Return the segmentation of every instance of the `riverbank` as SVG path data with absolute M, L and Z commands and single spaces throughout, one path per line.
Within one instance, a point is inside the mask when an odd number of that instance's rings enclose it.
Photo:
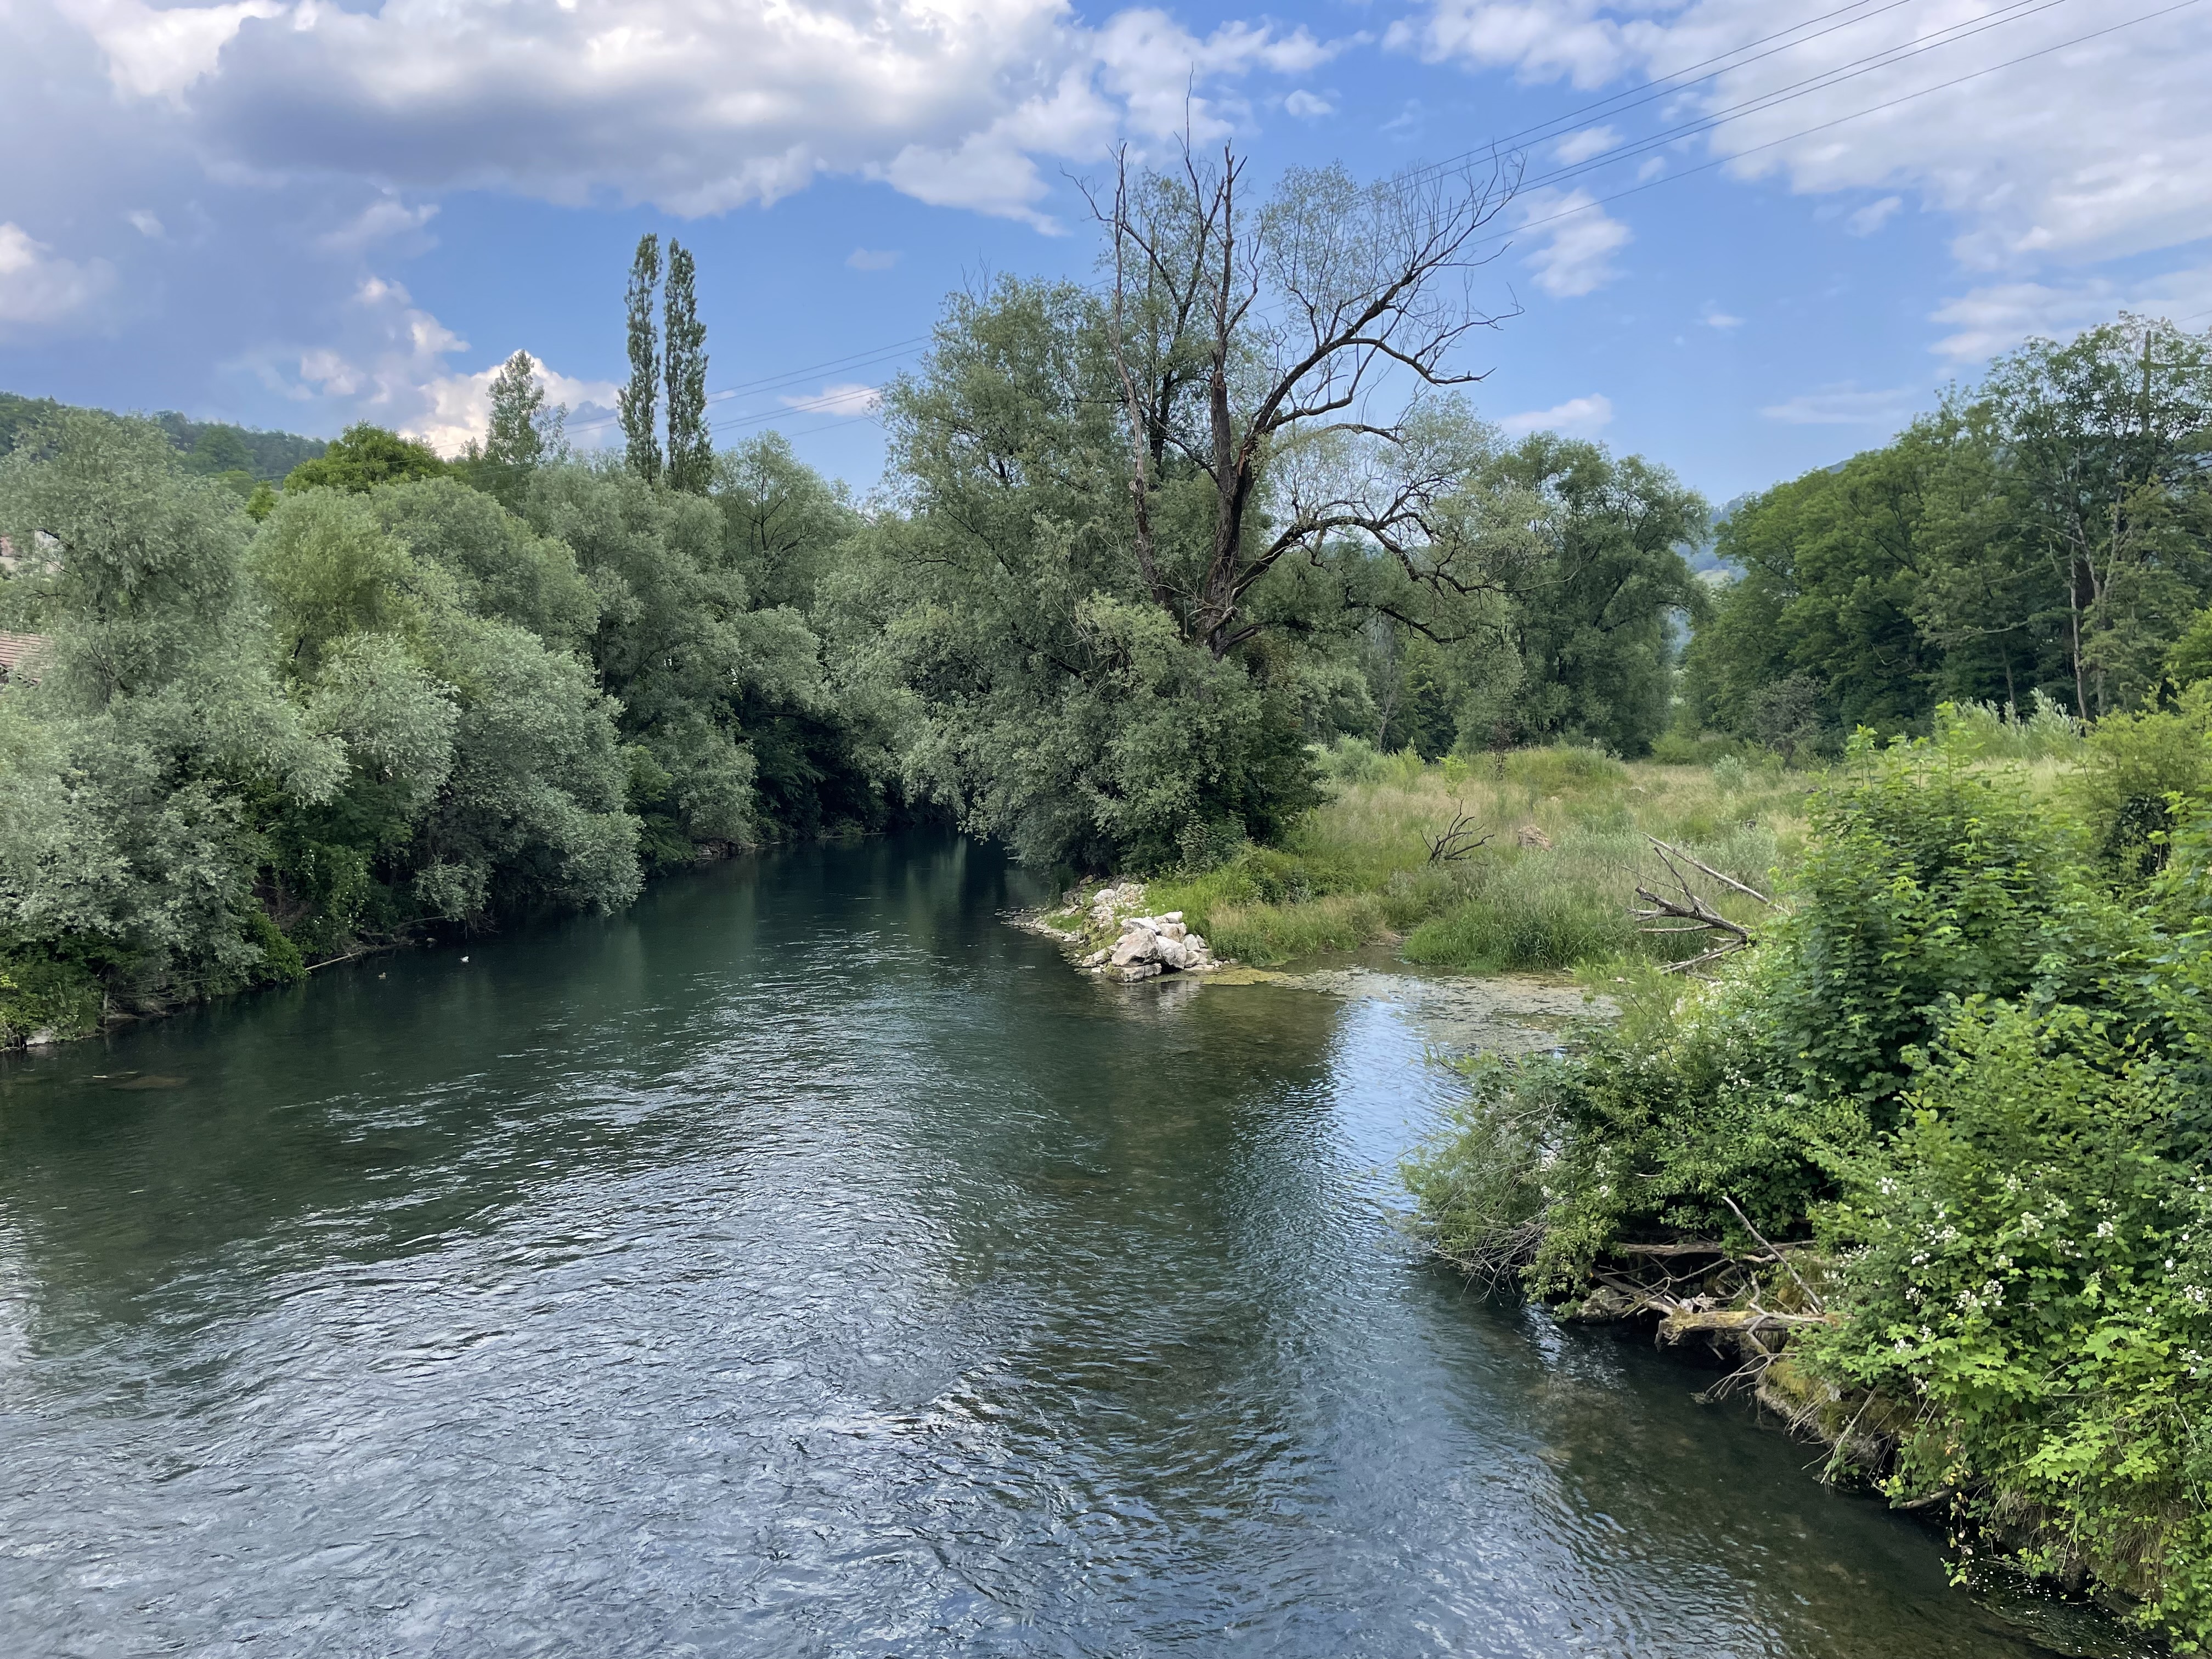
M 2195 1425 L 2212 1401 L 2212 1193 L 2204 1182 L 2202 1073 L 2212 963 L 2212 817 L 2173 773 L 2198 755 L 2185 711 L 2106 721 L 2065 770 L 1993 764 L 1967 744 L 1860 744 L 1814 798 L 1798 864 L 1756 949 L 1709 964 L 1710 983 L 1644 969 L 1623 973 L 1622 1017 L 1566 1057 L 1477 1066 L 1447 1126 L 1406 1167 L 1425 1236 L 1441 1256 L 1480 1280 L 1515 1282 L 1570 1319 L 1648 1321 L 1662 1340 L 1711 1342 L 1739 1368 L 1735 1381 L 1831 1446 L 1830 1477 L 1858 1480 L 1951 1529 L 1965 1559 L 1995 1553 L 2061 1590 L 2094 1592 L 2184 1646 L 2212 1638 L 2212 1455 Z
M 1632 915 L 1636 888 L 1657 869 L 1651 839 L 1667 842 L 1725 875 L 1765 891 L 1778 868 L 1786 875 L 1802 853 L 1811 775 L 1730 762 L 1716 768 L 1623 762 L 1575 747 L 1528 750 L 1425 764 L 1411 756 L 1378 756 L 1362 744 L 1342 744 L 1327 752 L 1331 795 L 1271 848 L 1244 843 L 1218 850 L 1212 864 L 1150 877 L 1141 903 L 1153 914 L 1177 910 L 1222 958 L 1264 968 L 1389 942 L 1406 963 L 1460 973 L 1571 970 L 1607 962 L 1694 954 L 1680 939 L 1641 933 Z M 1046 922 L 1083 935 L 1090 950 L 1109 942 L 1107 932 L 1084 914 L 1107 882 L 1073 890 Z M 1748 920 L 1759 907 L 1723 889 L 1716 902 L 1731 918 Z

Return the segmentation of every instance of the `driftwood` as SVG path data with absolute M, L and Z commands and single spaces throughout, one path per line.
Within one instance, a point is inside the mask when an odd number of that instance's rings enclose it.
M 1774 901 L 1743 883 L 1711 868 L 1686 853 L 1654 837 L 1647 837 L 1674 881 L 1671 891 L 1662 893 L 1639 884 L 1635 894 L 1647 906 L 1631 912 L 1643 924 L 1638 931 L 1652 933 L 1702 933 L 1718 936 L 1719 942 L 1698 956 L 1667 964 L 1664 971 L 1694 973 L 1703 966 L 1756 945 L 1756 936 L 1747 927 L 1725 917 L 1692 887 L 1684 865 L 1772 910 Z
M 1446 863 L 1458 861 L 1468 857 L 1493 839 L 1498 831 L 1492 830 L 1476 834 L 1478 827 L 1472 815 L 1462 812 L 1455 816 L 1448 828 L 1436 838 L 1422 837 L 1430 850 L 1429 863 Z

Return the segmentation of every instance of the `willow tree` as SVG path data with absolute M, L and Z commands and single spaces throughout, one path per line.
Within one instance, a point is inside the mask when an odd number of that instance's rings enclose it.
M 1264 206 L 1248 205 L 1239 161 L 1225 153 L 1217 168 L 1190 160 L 1180 175 L 1122 173 L 1098 205 L 1108 281 L 1097 286 L 1010 282 L 953 298 L 920 371 L 886 389 L 892 476 L 907 511 L 878 518 L 833 587 L 847 659 L 893 682 L 909 701 L 908 785 L 1036 860 L 1103 867 L 1204 858 L 1242 836 L 1272 837 L 1317 797 L 1308 741 L 1373 722 L 1353 636 L 1377 612 L 1453 639 L 1478 625 L 1525 546 L 1531 517 L 1469 492 L 1496 441 L 1449 391 L 1480 377 L 1455 362 L 1459 345 L 1498 319 L 1473 302 L 1483 232 L 1510 197 L 1506 174 L 1445 173 L 1360 186 L 1340 170 L 1291 173 Z

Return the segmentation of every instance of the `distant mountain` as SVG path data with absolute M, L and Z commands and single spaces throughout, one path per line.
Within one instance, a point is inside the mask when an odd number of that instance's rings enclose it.
M 256 482 L 278 483 L 299 463 L 322 455 L 326 441 L 293 434 L 246 428 L 222 422 L 195 421 L 176 411 L 163 411 L 151 416 L 182 455 L 187 471 L 219 479 L 243 495 L 250 495 Z M 27 398 L 0 392 L 0 453 L 13 447 L 21 430 L 67 406 L 51 399 Z

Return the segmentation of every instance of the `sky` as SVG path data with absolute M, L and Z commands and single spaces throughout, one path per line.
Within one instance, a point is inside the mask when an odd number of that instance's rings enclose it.
M 1477 300 L 1502 319 L 1462 349 L 1477 407 L 1510 434 L 1547 428 L 1649 456 L 1719 501 L 1881 443 L 1948 384 L 2034 334 L 2063 337 L 2130 308 L 2207 327 L 2212 307 L 2212 0 L 1298 0 L 1272 11 L 1219 3 L 1085 9 L 1051 0 L 0 0 L 0 390 L 329 435 L 363 418 L 454 448 L 484 424 L 491 373 L 514 349 L 533 354 L 580 446 L 604 441 L 624 354 L 621 296 L 635 240 L 653 230 L 696 252 L 718 442 L 772 428 L 865 496 L 884 465 L 875 390 L 917 361 L 947 294 L 1006 275 L 1094 279 L 1100 246 L 1079 185 L 1105 178 L 1115 151 L 1170 164 L 1183 137 L 1248 156 L 1255 184 L 1334 161 L 1365 179 L 1472 154 L 1521 178 L 1475 278 Z

